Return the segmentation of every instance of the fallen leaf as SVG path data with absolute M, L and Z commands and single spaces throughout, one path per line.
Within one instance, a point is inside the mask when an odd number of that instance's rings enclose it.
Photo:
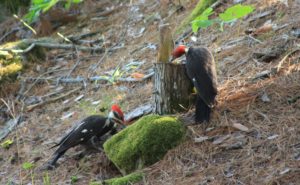
M 131 76 L 133 78 L 139 79 L 144 77 L 145 75 L 141 73 L 132 73 Z
M 273 30 L 273 25 L 271 24 L 266 24 L 256 29 L 253 34 L 255 35 L 259 35 L 270 31 Z

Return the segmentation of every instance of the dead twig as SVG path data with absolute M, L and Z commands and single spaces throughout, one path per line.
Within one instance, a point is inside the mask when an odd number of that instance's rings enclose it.
M 0 42 L 2 42 L 2 40 L 3 40 L 8 36 L 11 34 L 15 33 L 15 32 L 20 30 L 20 28 L 15 28 L 6 33 L 0 38 Z
M 71 74 L 76 68 L 79 64 L 81 60 L 80 59 L 78 51 L 77 46 L 74 45 L 75 51 L 77 56 L 77 60 L 76 63 L 69 72 L 67 76 L 68 78 Z
M 279 73 L 281 69 L 283 64 L 288 57 L 297 51 L 299 51 L 300 49 L 299 47 L 291 51 L 286 55 L 283 57 L 283 58 L 278 64 L 276 68 L 277 68 L 277 73 Z
M 48 103 L 51 103 L 63 98 L 72 94 L 80 90 L 82 88 L 80 87 L 75 89 L 74 89 L 66 93 L 54 98 L 47 100 L 44 101 L 33 105 L 27 106 L 26 110 L 29 111 L 33 110 L 33 109 Z

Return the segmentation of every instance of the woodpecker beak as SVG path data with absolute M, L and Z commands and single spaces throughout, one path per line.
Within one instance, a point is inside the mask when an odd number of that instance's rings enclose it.
M 171 59 L 171 60 L 168 62 L 173 63 L 173 61 L 176 59 L 173 55 Z

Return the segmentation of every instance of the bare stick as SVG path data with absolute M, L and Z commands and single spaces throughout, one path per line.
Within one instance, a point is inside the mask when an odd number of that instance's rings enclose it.
M 295 49 L 290 52 L 278 63 L 277 68 L 277 73 L 280 71 L 281 67 L 285 61 L 291 54 L 295 53 L 295 52 L 300 50 L 300 48 L 297 48 Z
M 82 88 L 80 87 L 75 89 L 74 89 L 64 94 L 63 94 L 60 96 L 47 100 L 43 101 L 43 102 L 31 105 L 27 107 L 27 111 L 30 111 L 37 107 L 41 106 L 48 103 L 54 102 L 65 97 L 70 95 L 75 92 L 76 92 Z

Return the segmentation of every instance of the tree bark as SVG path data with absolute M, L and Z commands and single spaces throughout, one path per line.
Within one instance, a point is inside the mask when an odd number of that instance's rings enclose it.
M 174 44 L 173 41 L 170 27 L 168 24 L 160 25 L 160 44 L 158 54 L 157 61 L 154 65 L 154 112 L 158 114 L 170 114 L 185 111 L 190 105 L 191 99 L 191 95 L 193 86 L 187 75 L 185 65 L 182 64 L 178 65 L 169 62 L 169 58 L 172 52 Z
M 154 100 L 155 104 L 154 109 L 155 113 L 160 114 L 169 114 L 181 112 L 186 111 L 190 107 L 193 102 L 193 96 L 191 95 L 193 87 L 192 81 L 188 78 L 184 64 L 160 63 L 155 63 L 154 66 L 155 71 L 154 76 Z

